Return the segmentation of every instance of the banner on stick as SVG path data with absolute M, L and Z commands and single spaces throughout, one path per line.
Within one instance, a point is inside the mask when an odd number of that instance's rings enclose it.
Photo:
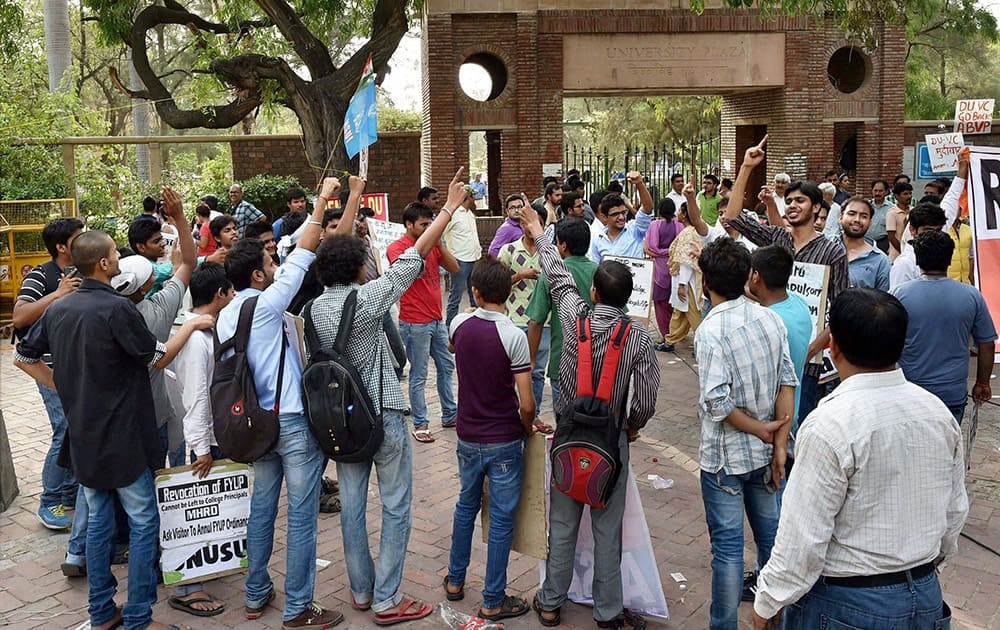
M 956 133 L 934 134 L 925 135 L 925 138 L 930 160 L 931 171 L 936 174 L 953 172 L 957 170 L 959 152 L 964 145 L 963 133 Z
M 994 99 L 971 99 L 967 100 L 957 100 L 956 105 L 954 131 L 963 133 L 967 135 L 982 134 L 990 134 L 995 103 Z
M 995 325 L 1000 327 L 1000 147 L 970 147 L 970 157 L 968 186 L 970 213 L 970 221 L 974 236 L 976 285 L 980 290 L 987 304 Z M 1000 352 L 996 358 L 1000 362 Z

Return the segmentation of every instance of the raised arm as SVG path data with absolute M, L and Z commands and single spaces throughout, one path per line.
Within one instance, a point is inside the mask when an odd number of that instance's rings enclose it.
M 321 190 L 314 206 L 314 210 L 304 225 L 304 228 L 296 244 L 295 248 L 315 252 L 321 237 L 323 216 L 326 210 L 328 203 L 332 196 L 338 193 L 341 187 L 340 181 L 333 177 L 327 177 L 323 181 Z M 341 223 L 354 223 L 342 219 Z
M 180 197 L 170 186 L 161 189 L 161 198 L 164 204 L 164 211 L 167 216 L 173 219 L 174 226 L 178 233 L 178 247 L 180 254 L 180 264 L 175 266 L 173 277 L 177 278 L 185 287 L 190 284 L 190 280 L 197 263 L 197 251 L 195 243 L 184 214 L 183 205 Z
M 535 240 L 538 249 L 541 267 L 544 272 L 550 287 L 551 301 L 558 306 L 560 321 L 564 325 L 569 325 L 575 318 L 585 304 L 578 291 L 573 278 L 560 257 L 555 245 L 546 238 L 538 238 L 544 234 L 538 213 L 529 206 L 522 210 L 521 221 L 527 236 Z
M 774 226 L 784 227 L 785 223 L 779 212 L 773 195 L 773 191 L 770 187 L 765 185 L 758 194 L 758 198 L 765 206 L 768 224 Z
M 966 186 L 969 170 L 969 147 L 964 147 L 959 153 L 957 175 L 953 180 L 948 190 L 941 201 L 940 206 L 945 213 L 945 229 L 949 228 L 954 223 L 958 216 L 960 209 L 959 203 L 961 195 Z
M 690 225 L 694 227 L 699 236 L 704 237 L 708 235 L 708 226 L 701 215 L 700 208 L 697 202 L 697 197 L 695 191 L 697 181 L 695 175 L 692 175 L 692 180 L 684 186 L 682 193 L 686 200 L 688 221 Z
M 433 247 L 437 245 L 452 217 L 453 213 L 465 199 L 464 182 L 460 179 L 465 167 L 460 167 L 449 184 L 447 200 L 432 223 L 417 240 L 415 246 L 420 256 L 426 258 Z
M 349 181 L 349 197 L 344 209 L 342 217 L 333 234 L 340 235 L 348 235 L 353 233 L 354 229 L 354 224 L 360 205 L 360 198 L 363 193 L 366 184 L 366 180 L 360 177 L 354 176 L 350 176 Z
M 763 162 L 765 155 L 764 149 L 768 138 L 766 134 L 759 144 L 749 148 L 746 152 L 730 194 L 730 203 L 726 205 L 725 218 L 731 221 L 738 217 L 742 211 L 743 201 L 750 176 L 753 170 Z

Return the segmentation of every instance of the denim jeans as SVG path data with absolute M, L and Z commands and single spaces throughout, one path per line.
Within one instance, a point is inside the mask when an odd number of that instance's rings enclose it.
M 623 612 L 623 593 L 621 569 L 622 557 L 622 533 L 629 469 L 629 448 L 625 431 L 619 437 L 620 456 L 623 468 L 605 508 L 589 508 L 594 542 L 594 565 L 592 589 L 594 602 L 593 617 L 598 622 L 609 621 Z M 554 489 L 550 493 L 549 553 L 546 562 L 545 580 L 537 593 L 542 610 L 555 611 L 565 603 L 574 574 L 577 541 L 584 504 Z
M 818 377 L 812 376 L 808 374 L 804 374 L 801 381 L 797 422 L 796 421 L 797 428 L 801 428 L 806 418 L 817 406 L 819 399 L 819 388 Z
M 536 406 L 536 419 L 541 411 L 544 394 L 545 375 L 546 373 L 550 354 L 551 332 L 549 326 L 543 327 L 539 345 L 535 358 L 535 366 L 532 373 L 532 388 Z M 518 326 L 523 331 L 527 334 L 528 326 Z
M 169 467 L 174 467 L 183 466 L 186 462 L 185 456 L 186 454 L 186 446 L 183 439 L 175 450 L 169 451 L 169 434 L 168 423 L 165 423 L 158 427 L 161 449 L 165 456 Z
M 782 627 L 786 630 L 811 630 L 817 628 L 828 628 L 832 630 L 947 630 L 950 626 L 950 612 L 945 608 L 937 575 L 933 572 L 927 576 L 896 585 L 865 588 L 854 588 L 830 585 L 821 577 L 808 593 L 796 603 L 785 607 L 782 616 Z
M 247 547 L 249 570 L 245 581 L 246 605 L 254 608 L 263 606 L 274 587 L 268 569 L 272 552 L 279 498 L 283 478 L 287 492 L 287 524 L 285 589 L 286 597 L 283 619 L 288 621 L 302 613 L 313 600 L 316 566 L 317 525 L 323 456 L 302 415 L 281 415 L 279 437 L 275 449 L 253 464 L 254 482 L 247 533 Z
M 337 471 L 340 488 L 342 539 L 350 586 L 355 602 L 360 605 L 371 603 L 373 612 L 382 612 L 398 605 L 402 599 L 400 591 L 404 562 L 412 524 L 412 496 L 413 472 L 411 444 L 401 411 L 384 408 L 383 413 L 384 439 L 372 462 L 360 463 L 337 463 Z M 368 496 L 369 480 L 373 463 L 378 481 L 382 519 L 377 567 L 373 561 L 370 549 L 366 519 L 369 502 Z
M 961 403 L 960 405 L 950 406 L 948 408 L 955 418 L 959 425 L 963 424 L 962 423 L 967 405 L 967 400 Z
M 553 413 L 555 413 L 556 407 L 559 401 L 561 394 L 561 389 L 559 383 L 559 379 L 557 378 L 554 379 L 550 378 L 550 385 L 552 397 L 552 405 Z
M 89 510 L 85 492 L 83 486 L 78 486 L 78 492 L 65 563 L 81 566 L 85 566 L 87 561 L 87 545 Z M 130 533 L 128 519 L 120 501 L 117 497 L 113 497 L 112 501 L 114 505 L 114 546 L 128 545 Z
M 501 606 L 506 596 L 507 568 L 513 536 L 514 514 L 520 498 L 524 464 L 524 440 L 493 444 L 469 442 L 459 439 L 457 443 L 458 468 L 461 488 L 454 514 L 448 577 L 449 582 L 456 585 L 464 584 L 469 563 L 476 517 L 480 510 L 483 496 L 484 478 L 489 480 L 488 500 L 489 526 L 486 571 L 483 593 L 483 608 L 495 608 Z
M 127 590 L 128 596 L 122 615 L 126 630 L 145 629 L 152 621 L 152 606 L 156 601 L 157 572 L 156 559 L 158 550 L 159 516 L 156 503 L 152 472 L 146 469 L 130 486 L 109 490 L 84 488 L 89 514 L 87 541 L 87 576 L 89 592 L 89 613 L 92 626 L 105 624 L 115 615 L 116 607 L 113 597 L 117 589 L 117 582 L 110 570 L 114 549 L 112 538 L 114 527 L 114 497 L 119 499 L 127 515 L 130 529 Z
M 457 415 L 457 407 L 454 395 L 452 376 L 455 368 L 454 359 L 448 348 L 448 334 L 444 322 L 439 320 L 425 324 L 413 324 L 400 320 L 400 332 L 404 341 L 410 365 L 408 384 L 409 399 L 413 424 L 416 429 L 428 427 L 427 407 L 425 397 L 425 389 L 429 357 L 434 360 L 437 376 L 437 389 L 442 409 L 442 422 L 453 422 Z
M 72 470 L 58 465 L 58 457 L 65 439 L 68 425 L 61 401 L 56 391 L 39 383 L 37 384 L 52 428 L 52 440 L 44 461 L 42 473 L 42 492 L 40 496 L 40 505 L 44 508 L 60 505 L 72 507 L 75 505 L 78 489 Z
M 721 470 L 716 474 L 701 470 L 701 486 L 712 551 L 712 591 L 709 629 L 714 630 L 729 630 L 738 627 L 738 607 L 741 600 L 744 566 L 744 510 L 750 524 L 757 547 L 757 566 L 763 566 L 768 560 L 773 547 L 778 525 L 778 513 L 776 495 L 764 484 L 769 472 L 769 465 L 748 473 L 731 475 Z
M 477 306 L 472 293 L 471 280 L 471 273 L 476 261 L 470 262 L 458 261 L 459 267 L 459 272 L 451 275 L 451 286 L 447 304 L 446 319 L 446 324 L 449 328 L 452 321 L 459 311 L 463 291 L 467 292 L 469 299 L 470 306 Z

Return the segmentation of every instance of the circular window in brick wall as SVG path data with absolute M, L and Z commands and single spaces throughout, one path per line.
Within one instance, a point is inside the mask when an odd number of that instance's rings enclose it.
M 833 87 L 843 93 L 853 93 L 865 85 L 871 76 L 872 70 L 871 58 L 859 48 L 852 46 L 845 46 L 835 51 L 830 57 L 827 68 L 828 79 Z
M 501 59 L 491 53 L 476 53 L 468 57 L 461 65 L 459 71 L 459 83 L 462 90 L 466 95 L 476 101 L 485 102 L 493 100 L 502 94 L 507 85 L 508 73 L 506 66 Z

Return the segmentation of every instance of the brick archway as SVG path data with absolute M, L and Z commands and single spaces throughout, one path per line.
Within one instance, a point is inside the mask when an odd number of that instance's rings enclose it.
M 851 177 L 861 191 L 866 180 L 896 173 L 902 167 L 905 34 L 899 29 L 884 26 L 876 49 L 868 52 L 870 72 L 861 88 L 851 93 L 840 93 L 827 78 L 827 64 L 834 51 L 852 44 L 832 21 L 800 17 L 761 22 L 755 10 L 708 9 L 700 16 L 685 8 L 656 9 L 663 4 L 642 0 L 613 4 L 632 8 L 611 9 L 612 0 L 590 1 L 582 11 L 566 0 L 426 0 L 423 19 L 423 100 L 422 169 L 425 182 L 440 188 L 449 180 L 457 165 L 468 164 L 468 133 L 487 130 L 499 145 L 504 171 L 498 185 L 502 194 L 520 188 L 530 193 L 541 187 L 542 165 L 563 161 L 562 102 L 563 96 L 619 96 L 723 94 L 721 175 L 732 177 L 739 165 L 746 138 L 765 128 L 770 135 L 767 179 L 784 170 L 796 177 L 821 178 L 827 169 L 836 168 L 840 149 L 849 138 L 857 139 L 857 165 Z M 485 51 L 507 65 L 507 87 L 497 99 L 479 103 L 465 95 L 458 84 L 458 66 L 470 56 Z

